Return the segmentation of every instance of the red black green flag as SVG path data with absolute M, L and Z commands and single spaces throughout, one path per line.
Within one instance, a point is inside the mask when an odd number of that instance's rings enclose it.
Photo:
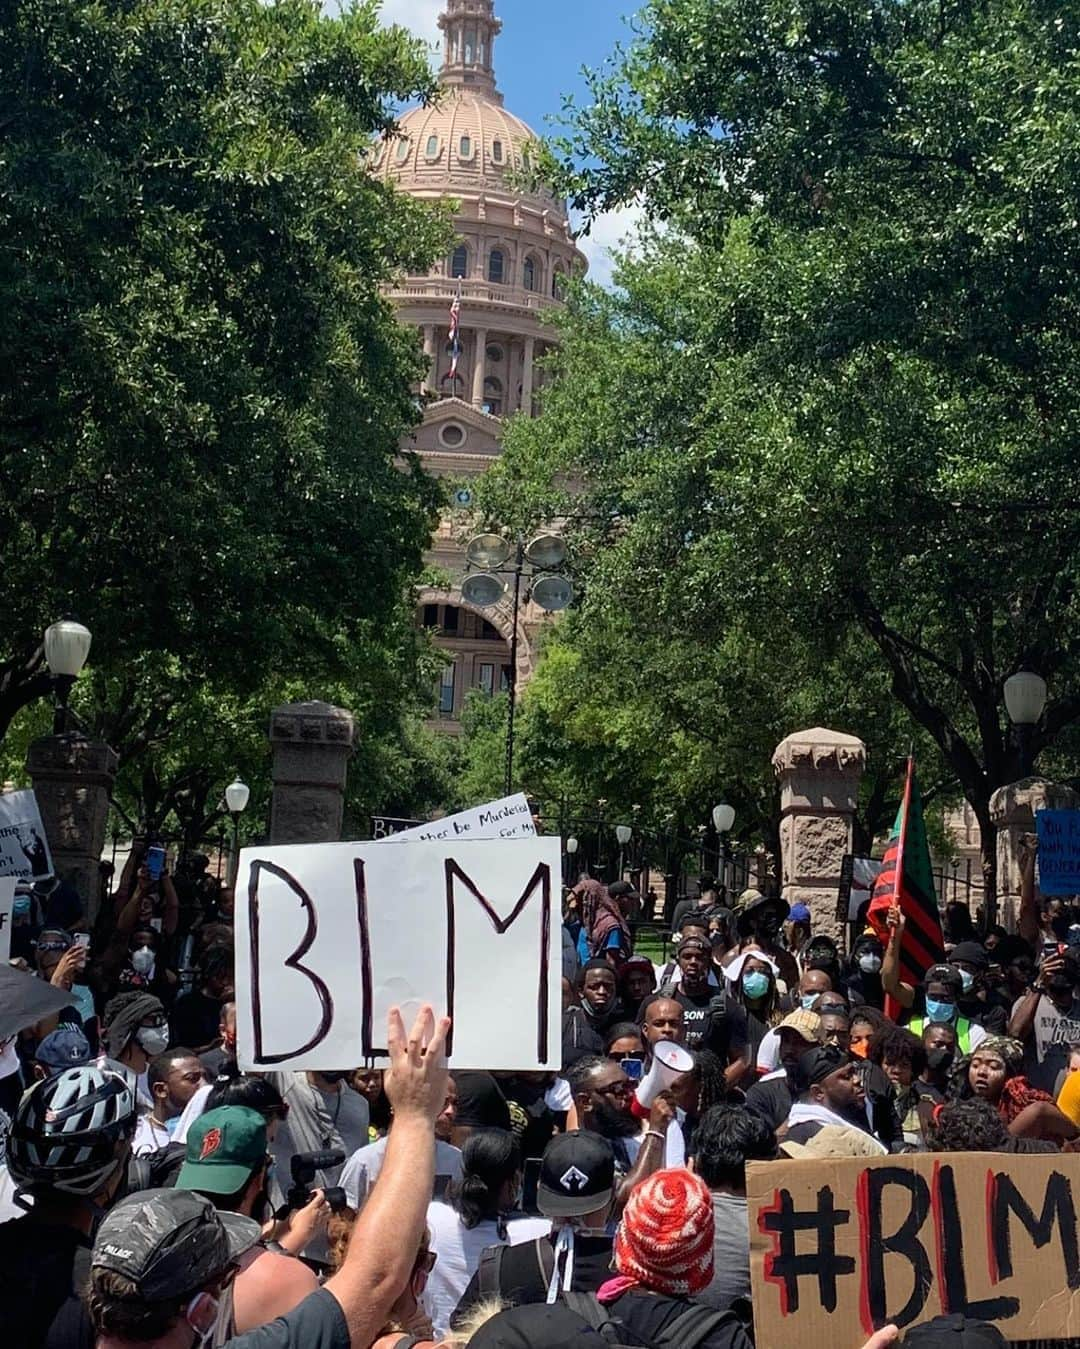
M 880 872 L 876 880 L 868 911 L 868 920 L 882 942 L 887 944 L 889 936 L 887 915 L 892 903 L 898 902 L 905 919 L 900 955 L 900 974 L 903 981 L 917 988 L 927 968 L 943 959 L 943 938 L 921 798 L 916 782 L 913 758 L 909 757 L 903 798 L 893 828 Z

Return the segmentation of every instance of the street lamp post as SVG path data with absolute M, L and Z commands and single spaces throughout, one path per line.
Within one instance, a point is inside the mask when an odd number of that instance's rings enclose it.
M 53 733 L 57 735 L 66 733 L 69 729 L 70 715 L 68 705 L 71 688 L 86 662 L 92 639 L 91 633 L 85 626 L 71 618 L 64 618 L 50 625 L 44 633 L 44 655 L 52 680 L 55 697 Z
M 237 776 L 225 789 L 225 803 L 232 820 L 233 830 L 232 847 L 229 870 L 230 885 L 235 883 L 238 866 L 239 840 L 238 834 L 240 816 L 246 808 L 250 795 L 250 788 Z
M 565 844 L 565 850 L 567 857 L 567 871 L 570 881 L 574 878 L 569 874 L 574 864 L 574 859 L 579 847 L 579 842 L 576 837 L 572 836 L 566 839 Z
M 727 857 L 725 836 L 733 827 L 735 815 L 733 807 L 726 803 L 719 803 L 712 808 L 712 822 L 718 838 L 718 881 L 721 888 L 722 897 L 726 898 L 727 881 L 726 874 Z
M 520 538 L 515 547 L 499 534 L 480 534 L 467 544 L 466 555 L 469 565 L 480 570 L 465 577 L 461 589 L 463 600 L 478 608 L 493 608 L 506 596 L 509 586 L 499 576 L 513 576 L 512 621 L 508 686 L 508 707 L 505 774 L 505 792 L 509 796 L 513 785 L 514 734 L 517 694 L 517 666 L 522 580 L 527 579 L 530 592 L 525 596 L 546 612 L 557 612 L 569 606 L 573 599 L 573 588 L 569 580 L 556 572 L 566 558 L 565 542 L 555 534 L 539 534 L 526 545 Z M 503 567 L 514 553 L 514 567 Z
M 1031 776 L 1034 764 L 1033 745 L 1034 730 L 1042 716 L 1047 701 L 1047 686 L 1045 680 L 1037 673 L 1027 670 L 1019 670 L 1004 682 L 1003 691 L 1006 710 L 1015 730 L 1019 752 L 1021 777 Z
M 630 825 L 620 824 L 615 827 L 616 838 L 619 845 L 619 880 L 623 879 L 624 865 L 624 851 L 632 836 L 632 829 Z

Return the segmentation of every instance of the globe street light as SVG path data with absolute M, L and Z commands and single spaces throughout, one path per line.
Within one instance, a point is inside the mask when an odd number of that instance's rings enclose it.
M 237 874 L 239 845 L 238 834 L 240 816 L 246 808 L 250 797 L 250 788 L 237 776 L 225 789 L 225 802 L 233 824 L 233 833 L 232 854 L 230 860 L 230 883 L 234 883 Z
M 67 732 L 69 719 L 68 704 L 71 688 L 86 662 L 92 639 L 91 633 L 85 626 L 71 618 L 65 618 L 51 624 L 44 633 L 44 655 L 51 676 L 56 698 L 54 721 L 54 735 Z
M 619 847 L 619 878 L 622 879 L 624 866 L 624 849 L 629 842 L 632 836 L 632 829 L 630 825 L 620 824 L 615 826 L 615 832 Z
M 718 837 L 718 879 L 722 893 L 726 892 L 727 886 L 726 868 L 727 864 L 726 835 L 733 827 L 735 815 L 733 807 L 726 803 L 720 802 L 712 808 L 712 822 Z
M 1043 715 L 1047 699 L 1047 682 L 1037 673 L 1027 670 L 1019 670 L 1004 682 L 1003 691 L 1007 713 L 1015 729 L 1019 748 L 1021 777 L 1029 776 L 1033 770 L 1033 759 L 1032 748 L 1034 729 Z

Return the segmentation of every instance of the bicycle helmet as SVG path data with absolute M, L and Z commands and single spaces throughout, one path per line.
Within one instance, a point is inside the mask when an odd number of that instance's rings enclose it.
M 132 1135 L 137 1121 L 136 1097 L 130 1076 L 122 1066 L 104 1058 L 68 1069 L 31 1087 L 20 1101 L 7 1138 L 6 1155 L 10 1175 L 21 1189 L 45 1188 L 85 1197 L 98 1193 L 127 1158 L 117 1156 L 117 1142 Z

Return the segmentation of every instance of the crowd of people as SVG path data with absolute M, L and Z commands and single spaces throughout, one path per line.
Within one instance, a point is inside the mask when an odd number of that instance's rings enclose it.
M 107 871 L 94 924 L 66 886 L 32 885 L 16 897 L 12 957 L 0 1003 L 31 1007 L 0 1046 L 0 1103 L 6 1125 L 6 1163 L 0 1170 L 0 1343 L 34 1349 L 358 1347 L 628 1345 L 741 1349 L 754 1343 L 746 1185 L 748 1164 L 935 1151 L 1053 1152 L 1080 1148 L 1080 930 L 1070 906 L 1038 899 L 1029 845 L 1018 931 L 979 930 L 965 907 L 949 907 L 943 956 L 914 987 L 901 978 L 902 912 L 892 910 L 884 939 L 858 925 L 852 938 L 816 929 L 807 908 L 749 890 L 730 901 L 710 875 L 674 911 L 670 958 L 656 962 L 634 947 L 642 906 L 629 885 L 584 878 L 564 896 L 562 1061 L 558 1072 L 446 1071 L 443 1049 L 448 1024 L 426 1009 L 409 1034 L 392 1013 L 387 1071 L 361 1065 L 247 1075 L 237 1068 L 231 894 L 200 858 L 173 877 L 136 847 L 114 890 Z M 957 1345 L 956 1317 L 907 1331 L 912 1345 Z M 50 1012 L 24 995 L 48 985 Z M 986 1326 L 975 1344 L 1006 1342 Z M 898 1336 L 884 1327 L 873 1349 Z

